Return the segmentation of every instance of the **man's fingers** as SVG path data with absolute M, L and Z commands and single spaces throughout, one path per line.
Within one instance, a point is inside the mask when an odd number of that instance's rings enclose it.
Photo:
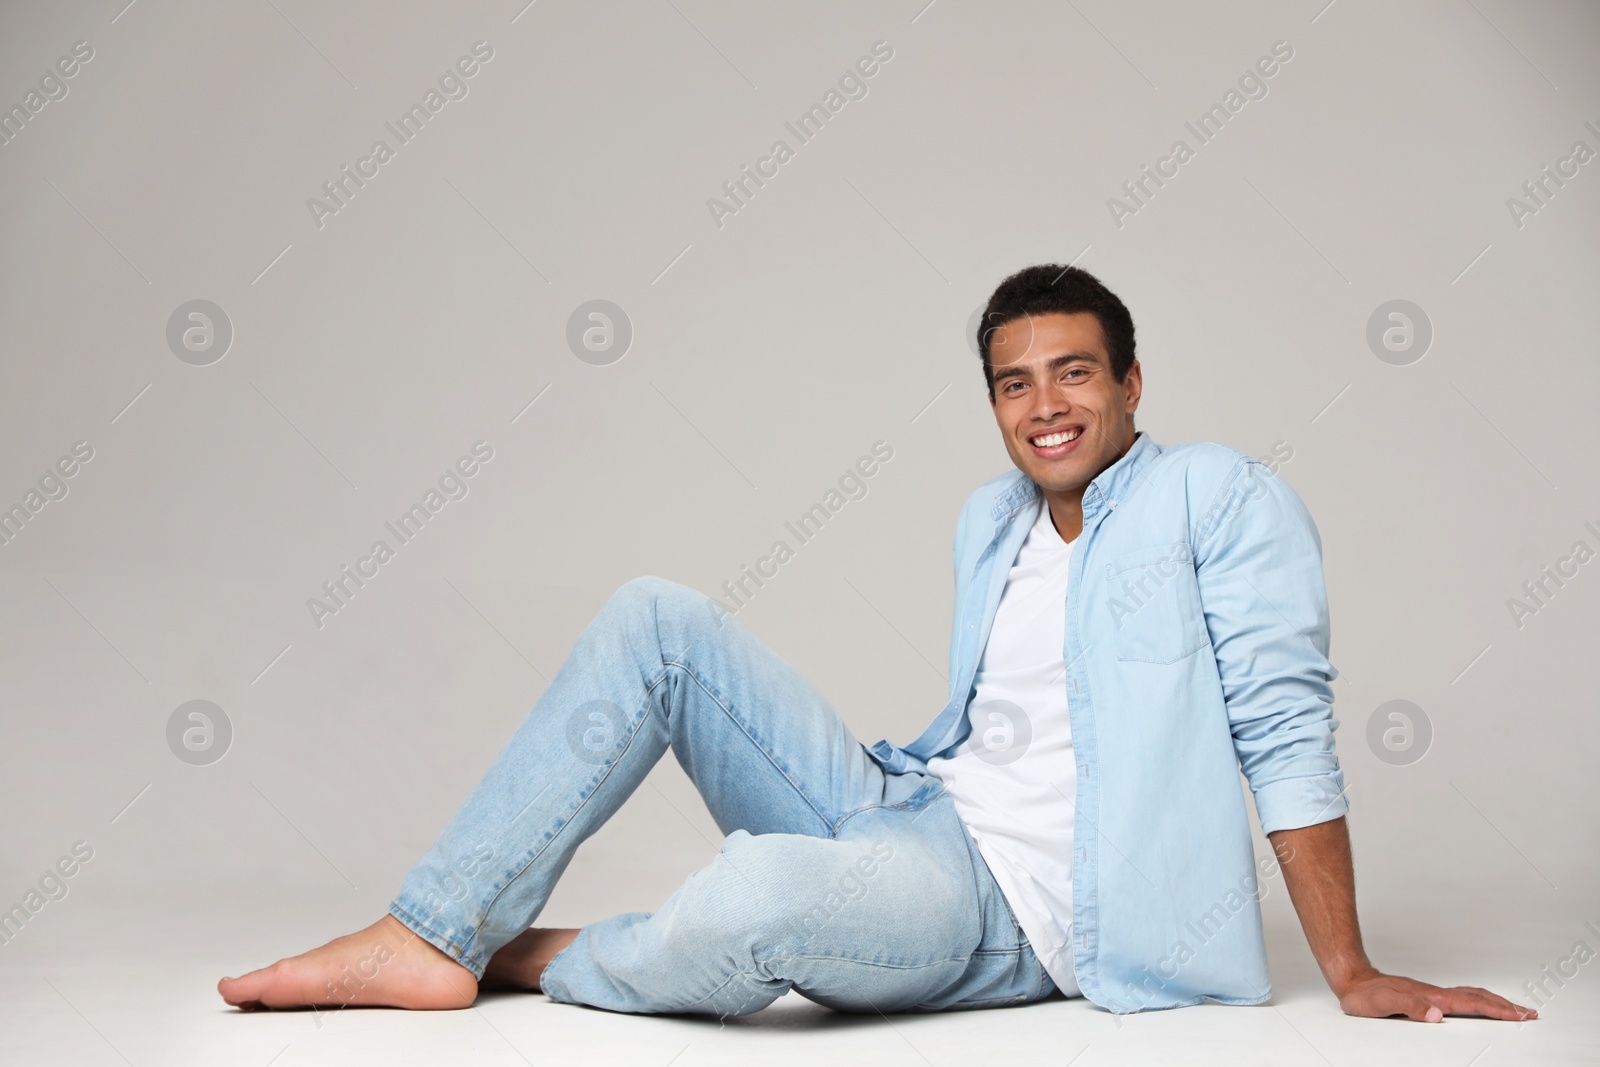
M 1539 1017 L 1538 1011 L 1519 1005 L 1485 989 L 1478 989 L 1477 985 L 1454 985 L 1448 989 L 1435 989 L 1424 995 L 1424 999 L 1448 1016 L 1478 1016 L 1510 1022 L 1518 1022 Z M 1415 1013 L 1408 1013 L 1414 1020 L 1421 1016 Z
M 1537 1017 L 1537 1011 L 1514 1003 L 1505 998 L 1479 987 L 1455 987 L 1441 991 L 1441 995 L 1433 996 L 1432 1001 L 1450 1014 L 1475 1014 L 1495 1019 L 1513 1021 Z
M 1347 1014 L 1375 1017 L 1403 1016 L 1415 1021 L 1439 1022 L 1449 1015 L 1476 1015 L 1498 1020 L 1522 1021 L 1539 1017 L 1536 1010 L 1512 1002 L 1483 988 L 1466 986 L 1443 988 L 1403 978 L 1382 976 L 1340 1001 Z

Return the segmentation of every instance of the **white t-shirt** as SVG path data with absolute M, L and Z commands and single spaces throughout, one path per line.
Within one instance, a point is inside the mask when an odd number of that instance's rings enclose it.
M 1064 637 L 1067 584 L 1073 543 L 1064 543 L 1053 523 L 1047 502 L 1040 500 L 1040 512 L 1012 565 L 975 678 L 975 690 L 968 710 L 973 730 L 951 757 L 928 759 L 928 773 L 942 781 L 1044 968 L 1064 995 L 1078 995 L 1072 956 L 1072 869 L 1076 773 L 1065 684 Z

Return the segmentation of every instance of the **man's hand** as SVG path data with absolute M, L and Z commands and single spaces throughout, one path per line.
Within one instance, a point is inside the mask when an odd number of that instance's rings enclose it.
M 1278 856 L 1288 891 L 1313 953 L 1329 985 L 1346 1014 L 1379 1018 L 1400 1015 L 1419 1021 L 1438 1022 L 1446 1015 L 1477 1015 L 1499 1020 L 1520 1021 L 1537 1017 L 1537 1012 L 1477 987 L 1439 987 L 1402 977 L 1384 974 L 1370 964 L 1363 949 L 1356 912 L 1353 869 L 1348 831 L 1344 816 L 1298 829 L 1274 831 L 1268 835 Z
M 1342 1010 L 1349 1015 L 1380 1018 L 1401 1015 L 1417 1021 L 1438 1022 L 1446 1015 L 1476 1015 L 1499 1020 L 1516 1021 L 1538 1018 L 1538 1011 L 1511 1002 L 1482 988 L 1465 986 L 1442 988 L 1408 978 L 1372 971 L 1352 980 L 1341 990 L 1336 990 Z

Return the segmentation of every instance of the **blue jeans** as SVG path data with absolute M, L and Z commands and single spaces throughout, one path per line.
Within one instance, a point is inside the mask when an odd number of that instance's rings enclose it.
M 796 670 L 704 595 L 663 578 L 643 577 L 622 585 L 586 629 L 549 687 L 429 852 L 407 875 L 390 914 L 480 978 L 492 953 L 531 926 L 579 845 L 619 808 L 670 746 L 726 836 L 714 861 L 692 875 L 653 913 L 625 913 L 587 926 L 541 973 L 541 988 L 551 999 L 619 1011 L 744 1015 L 761 1009 L 790 989 L 838 1011 L 876 1012 L 983 1008 L 1039 1001 L 1055 991 L 942 785 L 922 773 L 888 774 L 850 734 L 828 702 Z

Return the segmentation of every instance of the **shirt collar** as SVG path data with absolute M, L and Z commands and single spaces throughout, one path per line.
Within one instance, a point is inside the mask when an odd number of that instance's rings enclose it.
M 1154 460 L 1163 450 L 1140 430 L 1127 452 L 1093 479 L 1084 492 L 1083 507 L 1085 520 L 1092 519 L 1103 510 L 1114 509 L 1134 488 L 1136 479 L 1142 477 L 1145 466 Z M 999 522 L 1024 505 L 1036 501 L 1042 494 L 1037 484 L 1018 469 L 1013 484 L 997 496 L 991 508 L 992 518 Z

